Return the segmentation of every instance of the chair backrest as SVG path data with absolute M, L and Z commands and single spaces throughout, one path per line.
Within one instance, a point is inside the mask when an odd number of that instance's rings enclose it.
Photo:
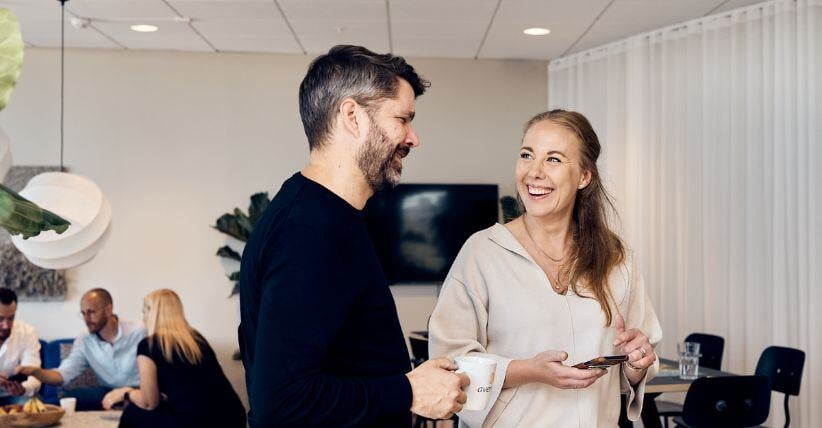
M 695 342 L 700 343 L 700 358 L 699 365 L 708 368 L 719 370 L 721 370 L 721 368 L 724 346 L 724 338 L 714 335 L 702 333 L 692 333 L 686 337 L 686 342 Z
M 43 353 L 43 357 L 42 364 L 43 368 L 51 369 L 59 367 L 61 361 L 67 354 L 62 356 L 63 348 L 67 346 L 69 351 L 75 339 L 58 339 L 46 343 L 41 349 Z
M 769 413 L 771 396 L 770 379 L 766 376 L 731 376 L 727 377 L 699 378 L 692 383 L 687 393 L 683 407 L 682 418 L 688 426 L 696 428 L 731 427 L 746 427 L 759 425 L 767 419 Z
M 768 376 L 771 380 L 771 386 L 773 390 L 790 395 L 798 395 L 800 390 L 802 376 L 805 358 L 805 353 L 797 349 L 784 347 L 772 346 L 765 349 L 759 358 L 755 373 L 758 375 Z
M 62 360 L 61 351 L 61 346 L 65 345 L 72 346 L 74 339 L 59 339 L 49 342 L 45 342 L 41 340 L 41 357 L 42 367 L 48 369 L 58 368 Z M 51 404 L 59 404 L 59 400 L 61 393 L 61 387 L 44 384 L 41 387 L 40 394 L 44 402 Z
M 428 340 L 412 336 L 409 336 L 409 342 L 413 359 L 412 360 L 415 366 L 421 364 L 429 359 L 428 346 Z

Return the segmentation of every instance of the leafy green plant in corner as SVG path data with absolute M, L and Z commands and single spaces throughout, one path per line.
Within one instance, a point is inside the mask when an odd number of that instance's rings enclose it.
M 270 199 L 267 192 L 260 192 L 251 196 L 247 214 L 239 208 L 234 208 L 233 212 L 224 214 L 217 219 L 216 223 L 213 227 L 219 231 L 242 242 L 247 242 L 254 227 L 265 211 L 270 201 Z M 241 261 L 241 254 L 226 244 L 218 249 L 216 255 L 230 260 Z M 239 293 L 239 289 L 240 271 L 238 270 L 226 275 L 234 284 L 230 297 Z

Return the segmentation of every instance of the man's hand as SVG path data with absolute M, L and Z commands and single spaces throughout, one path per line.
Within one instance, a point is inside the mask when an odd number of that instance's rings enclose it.
M 469 384 L 469 378 L 463 372 L 459 374 L 452 372 L 458 368 L 451 360 L 444 358 L 438 358 L 425 362 L 407 374 L 412 390 L 413 398 L 411 411 L 418 415 L 433 419 L 447 419 L 462 409 L 463 404 L 467 401 L 467 396 L 461 389 Z
M 14 381 L 8 381 L 5 374 L 0 374 L 0 388 L 4 389 L 10 394 L 16 396 L 23 396 L 26 392 L 25 388 L 18 382 Z
M 122 387 L 120 388 L 114 389 L 107 393 L 104 397 L 102 401 L 102 407 L 106 410 L 111 410 L 113 406 L 124 401 L 125 393 L 135 389 L 131 387 Z

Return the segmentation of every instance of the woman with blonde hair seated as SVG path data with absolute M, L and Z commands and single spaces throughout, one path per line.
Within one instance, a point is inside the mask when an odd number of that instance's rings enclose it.
M 203 427 L 207 426 L 232 427 L 246 427 L 245 410 L 222 370 L 210 345 L 185 319 L 180 298 L 173 290 L 161 289 L 151 293 L 144 299 L 143 316 L 148 336 L 138 344 L 137 361 L 140 377 L 140 388 L 129 391 L 125 396 L 128 402 L 120 421 L 120 427 Z

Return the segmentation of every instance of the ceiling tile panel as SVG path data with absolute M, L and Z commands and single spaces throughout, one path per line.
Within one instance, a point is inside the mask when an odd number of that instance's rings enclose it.
M 118 22 L 94 22 L 96 27 L 130 49 L 175 50 L 208 51 L 213 50 L 187 23 L 163 21 L 144 20 L 140 23 L 155 25 L 160 29 L 156 32 L 148 33 L 135 32 L 130 29 L 130 23 Z
M 168 2 L 181 14 L 198 20 L 209 21 L 267 20 L 275 20 L 279 21 L 285 26 L 283 19 L 273 0 L 251 1 L 217 1 L 187 0 L 172 0 Z
M 306 51 L 311 54 L 323 53 L 336 44 L 359 44 L 378 52 L 389 51 L 387 13 L 385 0 L 348 0 L 344 1 L 324 0 L 279 0 L 280 4 L 287 20 L 289 21 Z
M 590 24 L 609 2 L 609 0 L 590 0 L 570 2 L 563 0 L 522 0 L 520 1 L 503 1 L 483 47 L 479 54 L 479 58 L 507 59 L 528 59 L 547 60 L 557 57 L 567 50 L 583 33 Z M 542 27 L 550 29 L 551 33 L 545 36 L 530 36 L 523 34 L 523 30 L 531 27 Z
M 452 1 L 424 0 L 414 1 L 394 0 L 390 2 L 392 35 L 394 52 L 402 55 L 422 57 L 440 57 L 473 58 L 492 17 L 498 0 L 456 0 Z
M 280 53 L 301 54 L 301 51 L 291 35 L 287 37 L 267 37 L 215 36 L 207 38 L 219 51 L 228 52 L 255 52 Z
M 125 20 L 130 21 L 171 19 L 176 15 L 162 0 L 72 0 L 66 3 L 66 7 L 77 15 L 95 20 Z
M 294 41 L 293 35 L 282 22 L 267 20 L 244 20 L 240 21 L 193 21 L 194 27 L 208 38 L 215 37 L 248 37 L 289 38 Z M 296 41 L 294 45 L 296 48 Z

